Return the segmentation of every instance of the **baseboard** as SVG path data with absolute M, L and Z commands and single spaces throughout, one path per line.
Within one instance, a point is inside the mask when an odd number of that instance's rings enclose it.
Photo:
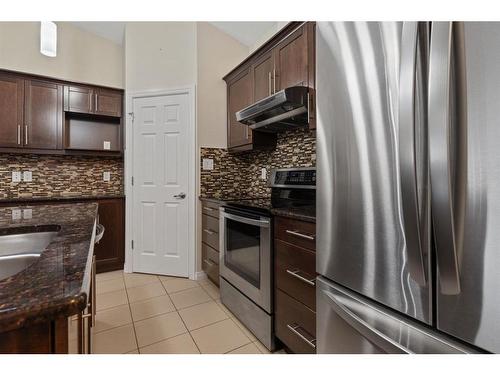
M 199 281 L 202 280 L 207 279 L 207 276 L 205 272 L 203 271 L 197 271 L 195 274 L 195 280 Z

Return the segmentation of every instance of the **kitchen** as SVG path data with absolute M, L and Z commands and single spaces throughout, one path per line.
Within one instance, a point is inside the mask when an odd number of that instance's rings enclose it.
M 336 21 L 146 22 L 77 21 L 0 22 L 0 333 L 1 354 L 274 354 L 281 362 L 289 354 L 459 354 L 500 353 L 500 344 L 496 319 L 499 313 L 496 238 L 496 160 L 497 128 L 494 101 L 500 94 L 499 22 Z

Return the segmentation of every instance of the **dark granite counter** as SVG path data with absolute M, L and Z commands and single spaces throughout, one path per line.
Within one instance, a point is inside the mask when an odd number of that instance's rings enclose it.
M 122 199 L 126 196 L 122 194 L 116 195 L 104 195 L 89 195 L 83 196 L 75 195 L 53 196 L 46 196 L 48 197 L 39 196 L 31 197 L 33 196 L 28 196 L 16 198 L 0 198 L 0 205 L 5 206 L 5 204 L 18 204 L 41 202 L 63 202 L 84 201 L 88 201 L 106 199 Z
M 316 219 L 315 206 L 308 206 L 306 207 L 299 207 L 277 208 L 273 208 L 270 212 L 275 216 L 287 217 L 290 218 L 315 223 Z
M 22 205 L 21 210 L 31 209 L 31 215 L 26 215 L 20 219 L 13 219 L 12 210 L 19 206 L 0 207 L 0 235 L 41 231 L 51 228 L 59 231 L 38 258 L 25 269 L 10 277 L 0 280 L 0 332 L 23 327 L 32 324 L 74 314 L 86 308 L 90 284 L 92 256 L 91 247 L 94 225 L 97 214 L 97 203 L 87 203 L 34 205 L 28 206 Z M 7 249 L 2 249 L 5 254 Z

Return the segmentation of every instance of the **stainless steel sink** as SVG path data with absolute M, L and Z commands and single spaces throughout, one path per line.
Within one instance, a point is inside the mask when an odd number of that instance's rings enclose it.
M 13 275 L 23 270 L 39 258 L 43 251 L 58 233 L 58 227 L 57 230 L 50 230 L 39 232 L 30 232 L 18 234 L 14 234 L 0 235 L 0 280 Z

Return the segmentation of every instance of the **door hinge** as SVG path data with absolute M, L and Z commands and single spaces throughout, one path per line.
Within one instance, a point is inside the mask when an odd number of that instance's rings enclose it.
M 134 178 L 132 175 L 131 180 L 131 184 L 133 187 L 134 183 Z
M 132 239 L 131 244 L 131 248 L 134 249 L 134 242 Z
M 133 123 L 135 119 L 135 115 L 134 112 L 130 112 L 128 114 L 132 117 L 132 121 Z

